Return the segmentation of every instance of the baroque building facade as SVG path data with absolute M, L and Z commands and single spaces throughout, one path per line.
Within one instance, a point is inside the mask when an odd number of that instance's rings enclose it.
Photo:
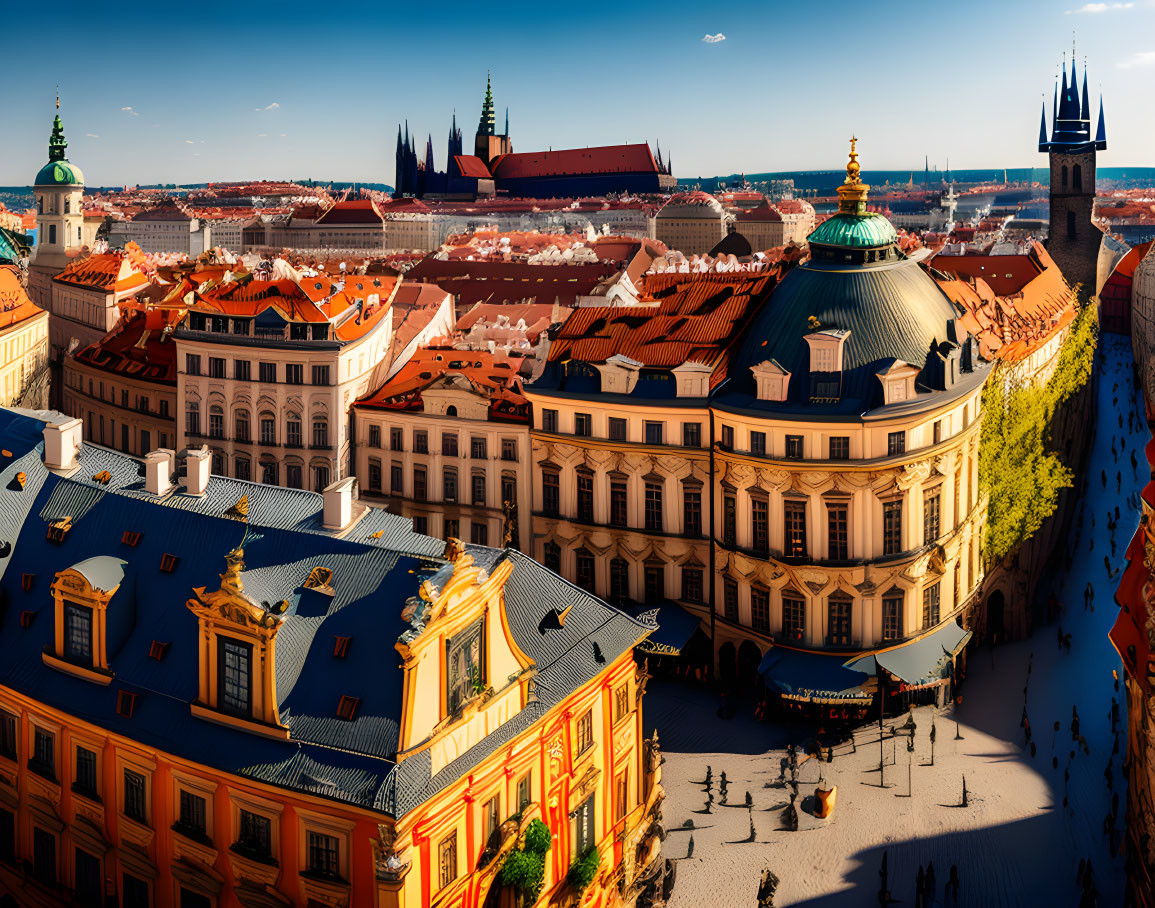
M 641 733 L 645 676 L 637 671 L 631 650 L 654 629 L 562 581 L 517 551 L 445 543 L 415 533 L 410 521 L 358 501 L 353 480 L 337 481 L 320 494 L 210 476 L 208 449 L 154 450 L 141 460 L 81 442 L 79 420 L 49 413 L 37 418 L 0 410 L 0 523 L 11 545 L 0 556 L 0 590 L 11 605 L 0 618 L 0 884 L 19 906 L 104 905 L 227 908 L 234 906 L 471 906 L 513 903 L 519 896 L 500 875 L 504 863 L 534 827 L 542 856 L 542 900 L 549 904 L 624 905 L 660 901 L 665 870 L 660 855 L 660 753 Z

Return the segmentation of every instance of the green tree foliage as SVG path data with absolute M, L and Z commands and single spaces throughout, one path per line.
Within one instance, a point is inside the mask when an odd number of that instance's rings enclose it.
M 600 859 L 596 847 L 590 846 L 570 869 L 567 877 L 568 881 L 578 893 L 583 892 L 593 880 L 600 865 Z
M 508 854 L 500 870 L 498 880 L 500 884 L 513 890 L 518 894 L 520 903 L 525 904 L 533 904 L 539 896 L 544 884 L 545 858 L 552 844 L 552 834 L 547 826 L 539 819 L 534 819 L 528 824 L 520 846 Z
M 1006 364 L 999 363 L 983 391 L 983 422 L 980 435 L 979 486 L 988 503 L 982 554 L 989 565 L 1000 562 L 1034 534 L 1057 508 L 1059 492 L 1073 485 L 1073 475 L 1051 446 L 1051 429 L 1057 409 L 1089 381 L 1098 340 L 1097 305 L 1085 305 L 1076 318 L 1061 349 L 1054 374 L 1043 387 L 1012 381 Z

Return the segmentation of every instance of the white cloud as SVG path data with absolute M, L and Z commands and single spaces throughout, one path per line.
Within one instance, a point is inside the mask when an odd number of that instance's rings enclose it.
M 720 43 L 726 40 L 725 34 L 719 33 L 712 35 L 708 33 L 701 39 L 703 43 L 714 44 Z
M 280 137 L 287 137 L 287 134 L 281 132 Z
M 267 137 L 267 134 L 265 133 L 261 133 L 256 135 L 258 136 L 256 137 Z
M 139 116 L 139 112 L 135 111 L 133 107 L 129 106 L 122 106 L 121 111 L 130 113 L 133 116 Z
M 1066 11 L 1066 14 L 1096 14 L 1113 11 L 1129 9 L 1135 6 L 1134 2 L 1090 2 L 1077 9 Z
M 189 144 L 192 145 L 196 143 L 192 140 L 184 140 L 185 142 L 185 144 Z
M 263 108 L 255 108 L 254 110 L 258 112 L 278 109 L 280 107 L 279 103 L 275 101 Z
M 1130 57 L 1115 64 L 1120 68 L 1129 68 L 1138 67 L 1155 66 L 1155 51 L 1147 51 L 1145 52 L 1137 52 Z
M 99 139 L 101 137 L 97 134 L 87 133 L 86 136 L 87 137 L 95 139 Z

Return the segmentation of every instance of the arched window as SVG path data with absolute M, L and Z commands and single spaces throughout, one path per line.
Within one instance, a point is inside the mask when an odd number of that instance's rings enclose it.
M 64 213 L 71 213 L 71 199 L 66 196 L 64 202 Z
M 224 476 L 227 475 L 227 462 L 225 454 L 222 451 L 214 449 L 212 453 L 212 463 L 211 470 L 212 474 Z
M 1073 166 L 1072 175 L 1073 189 L 1077 191 L 1082 191 L 1082 174 L 1081 165 L 1075 164 Z
M 1067 235 L 1069 239 L 1077 239 L 1076 216 L 1074 210 L 1068 210 L 1066 214 L 1067 228 Z
M 446 408 L 446 416 L 456 417 L 458 415 L 456 406 L 451 405 Z
M 218 405 L 211 405 L 209 411 L 209 435 L 211 438 L 220 439 L 224 438 L 223 423 L 223 408 Z
M 260 417 L 260 440 L 262 444 L 271 445 L 276 445 L 276 419 L 274 414 L 269 412 L 263 412 Z
M 1061 169 L 1061 187 L 1065 190 L 1068 186 L 1068 167 L 1064 164 Z
M 186 408 L 186 434 L 193 436 L 200 434 L 199 413 L 199 404 L 195 401 L 188 401 Z
M 250 439 L 250 417 L 248 409 L 237 409 L 235 416 L 235 436 L 237 441 L 247 443 Z
M 235 459 L 235 476 L 238 480 L 251 481 L 251 461 L 247 456 L 241 455 L 237 455 Z
M 324 448 L 329 446 L 328 425 L 326 420 L 322 418 L 315 418 L 312 425 L 313 437 L 312 445 L 316 448 Z
M 302 447 L 302 426 L 300 414 L 295 413 L 289 413 L 286 423 L 286 445 L 294 447 Z
M 323 492 L 330 483 L 330 468 L 328 464 L 314 464 L 312 468 L 313 474 L 313 487 L 314 491 L 319 493 Z
M 548 541 L 544 544 L 543 551 L 543 562 L 545 567 L 555 573 L 560 573 L 560 566 L 561 551 L 559 546 L 554 541 Z

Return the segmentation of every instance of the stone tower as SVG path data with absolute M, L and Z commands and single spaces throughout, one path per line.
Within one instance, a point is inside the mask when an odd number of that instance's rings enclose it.
M 1096 294 L 1097 261 L 1103 234 L 1092 220 L 1095 195 L 1096 151 L 1106 149 L 1105 122 L 1101 97 L 1096 135 L 1091 138 L 1091 119 L 1086 68 L 1080 95 L 1075 62 L 1072 58 L 1069 82 L 1065 61 L 1063 67 L 1061 88 L 1057 85 L 1053 108 L 1051 133 L 1048 139 L 1044 104 L 1040 128 L 1039 151 L 1050 153 L 1050 221 L 1046 248 L 1069 282 L 1080 285 L 1080 297 L 1085 300 Z
M 51 279 L 70 263 L 69 252 L 83 247 L 83 200 L 84 176 L 80 169 L 66 159 L 67 142 L 64 135 L 61 118 L 57 112 L 48 145 L 48 161 L 36 175 L 33 188 L 36 201 L 37 238 L 32 257 L 29 278 L 29 294 L 40 307 L 50 308 Z
M 475 138 L 475 154 L 489 167 L 497 157 L 512 152 L 512 146 L 508 132 L 508 111 L 506 117 L 506 134 L 496 134 L 496 118 L 490 78 L 487 75 L 487 85 L 477 132 Z

